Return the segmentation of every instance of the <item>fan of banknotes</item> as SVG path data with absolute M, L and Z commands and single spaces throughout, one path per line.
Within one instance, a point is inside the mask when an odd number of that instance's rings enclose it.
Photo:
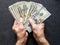
M 38 24 L 46 20 L 46 19 L 52 14 L 48 12 L 48 11 L 42 4 L 30 1 L 29 2 L 25 1 L 19 1 L 21 2 L 17 2 L 13 4 L 8 7 L 9 9 L 9 10 L 16 21 L 19 21 L 19 17 L 20 19 L 22 17 L 24 20 L 24 25 L 26 29 L 29 33 L 32 31 L 31 27 L 29 23 L 29 20 L 30 18 L 34 20 L 36 24 Z

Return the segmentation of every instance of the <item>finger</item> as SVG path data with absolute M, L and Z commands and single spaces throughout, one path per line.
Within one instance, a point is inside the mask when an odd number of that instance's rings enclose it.
M 40 23 L 36 32 L 38 33 L 35 33 L 39 35 L 38 36 L 44 33 L 44 23 Z
M 22 23 L 23 24 L 24 23 L 24 19 L 20 17 L 19 21 L 17 22 L 21 24 Z
M 19 22 L 18 23 L 18 24 L 20 28 L 20 30 L 24 30 L 25 28 L 23 24 L 24 22 L 23 18 L 20 18 Z
M 26 37 L 28 37 L 28 32 L 26 32 Z
M 24 31 L 17 33 L 17 37 L 20 39 L 24 38 L 25 36 L 26 38 L 26 31 L 24 29 Z
M 24 22 L 23 18 L 20 18 L 19 22 L 18 23 L 18 27 L 20 31 L 26 30 L 25 29 L 25 28 L 23 24 Z
M 23 23 L 19 24 L 19 30 L 25 30 L 25 28 L 23 24 L 21 24 Z
M 25 41 L 26 43 L 28 36 L 28 32 L 26 32 Z
M 28 32 L 23 33 L 24 36 L 23 37 L 27 38 L 28 36 Z
M 15 20 L 13 26 L 14 28 L 16 25 L 20 25 L 22 22 L 22 25 L 24 21 L 21 17 L 18 22 Z M 12 29 L 14 29 L 13 27 Z
M 18 22 L 15 20 L 12 28 L 13 30 L 15 26 L 20 24 L 24 22 L 24 21 L 21 17 Z
M 22 23 L 20 24 L 14 25 L 13 28 L 14 32 L 18 33 L 21 32 L 26 31 L 25 28 Z
M 18 25 L 14 25 L 16 26 L 13 26 L 13 31 L 17 34 L 19 31 L 20 30 Z
M 36 26 L 35 21 L 31 19 L 29 19 L 29 21 L 31 25 L 33 30 L 35 30 Z
M 44 23 L 39 23 L 41 24 L 36 25 L 36 30 L 32 31 L 36 34 L 41 34 L 39 33 L 44 32 Z
M 37 38 L 38 40 L 37 34 L 33 33 L 33 35 L 36 40 L 37 41 L 38 41 Z
M 35 21 L 33 19 L 29 19 L 29 21 L 31 24 L 35 24 Z
M 15 25 L 19 24 L 18 23 L 15 19 L 14 24 Z
M 21 25 L 17 27 L 19 29 L 15 32 L 23 34 L 23 36 L 26 32 L 26 30 L 24 26 L 22 25 Z
M 28 32 L 24 32 L 26 33 L 22 33 L 22 37 L 20 38 L 24 38 L 27 39 L 28 35 Z
M 14 29 L 18 23 L 17 23 L 15 19 L 13 26 L 12 25 L 12 30 L 14 30 Z
M 44 25 L 46 24 L 42 23 L 39 23 L 41 24 L 38 24 L 40 29 L 44 29 Z

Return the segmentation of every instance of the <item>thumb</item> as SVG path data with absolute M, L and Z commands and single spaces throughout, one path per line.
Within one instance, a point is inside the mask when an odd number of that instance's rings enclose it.
M 36 29 L 36 25 L 34 20 L 33 19 L 29 19 L 29 21 L 33 30 L 35 30 Z

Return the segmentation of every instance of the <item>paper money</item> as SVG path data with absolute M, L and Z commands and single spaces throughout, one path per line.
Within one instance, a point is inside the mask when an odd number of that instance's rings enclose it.
M 10 5 L 9 9 L 12 14 L 12 16 L 16 19 L 14 20 L 18 21 L 20 17 L 20 15 L 16 7 L 17 6 L 13 6 L 11 7 Z
M 17 2 L 15 3 L 10 6 L 9 5 L 9 10 L 12 14 L 12 16 L 16 19 L 14 20 L 19 21 L 19 19 L 21 16 L 24 20 L 24 25 L 26 29 L 29 33 L 33 30 L 32 29 L 29 23 L 29 20 L 30 18 L 34 20 L 36 24 L 38 24 L 46 20 L 51 14 L 42 4 L 30 1 L 31 2 L 23 1 L 19 1 L 21 2 Z

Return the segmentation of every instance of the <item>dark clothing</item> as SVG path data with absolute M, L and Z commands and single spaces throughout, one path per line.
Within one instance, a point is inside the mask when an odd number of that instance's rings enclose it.
M 49 12 L 51 13 L 51 16 L 48 19 L 43 22 L 45 23 L 45 35 L 50 44 L 52 45 L 60 45 L 60 0 L 31 0 L 36 2 L 41 3 L 46 7 Z M 16 36 L 15 33 L 12 31 L 11 27 L 12 27 L 14 21 L 13 17 L 11 16 L 11 13 L 9 12 L 9 10 L 8 10 L 8 6 L 18 1 L 20 1 L 20 0 L 0 0 L 0 45 L 15 45 L 16 42 Z M 29 34 L 28 40 L 27 40 L 27 45 L 37 45 L 36 41 L 35 40 L 33 37 L 32 33 L 31 34 Z M 30 0 L 27 0 L 27 1 L 30 1 Z M 25 0 L 26 1 L 26 0 Z

